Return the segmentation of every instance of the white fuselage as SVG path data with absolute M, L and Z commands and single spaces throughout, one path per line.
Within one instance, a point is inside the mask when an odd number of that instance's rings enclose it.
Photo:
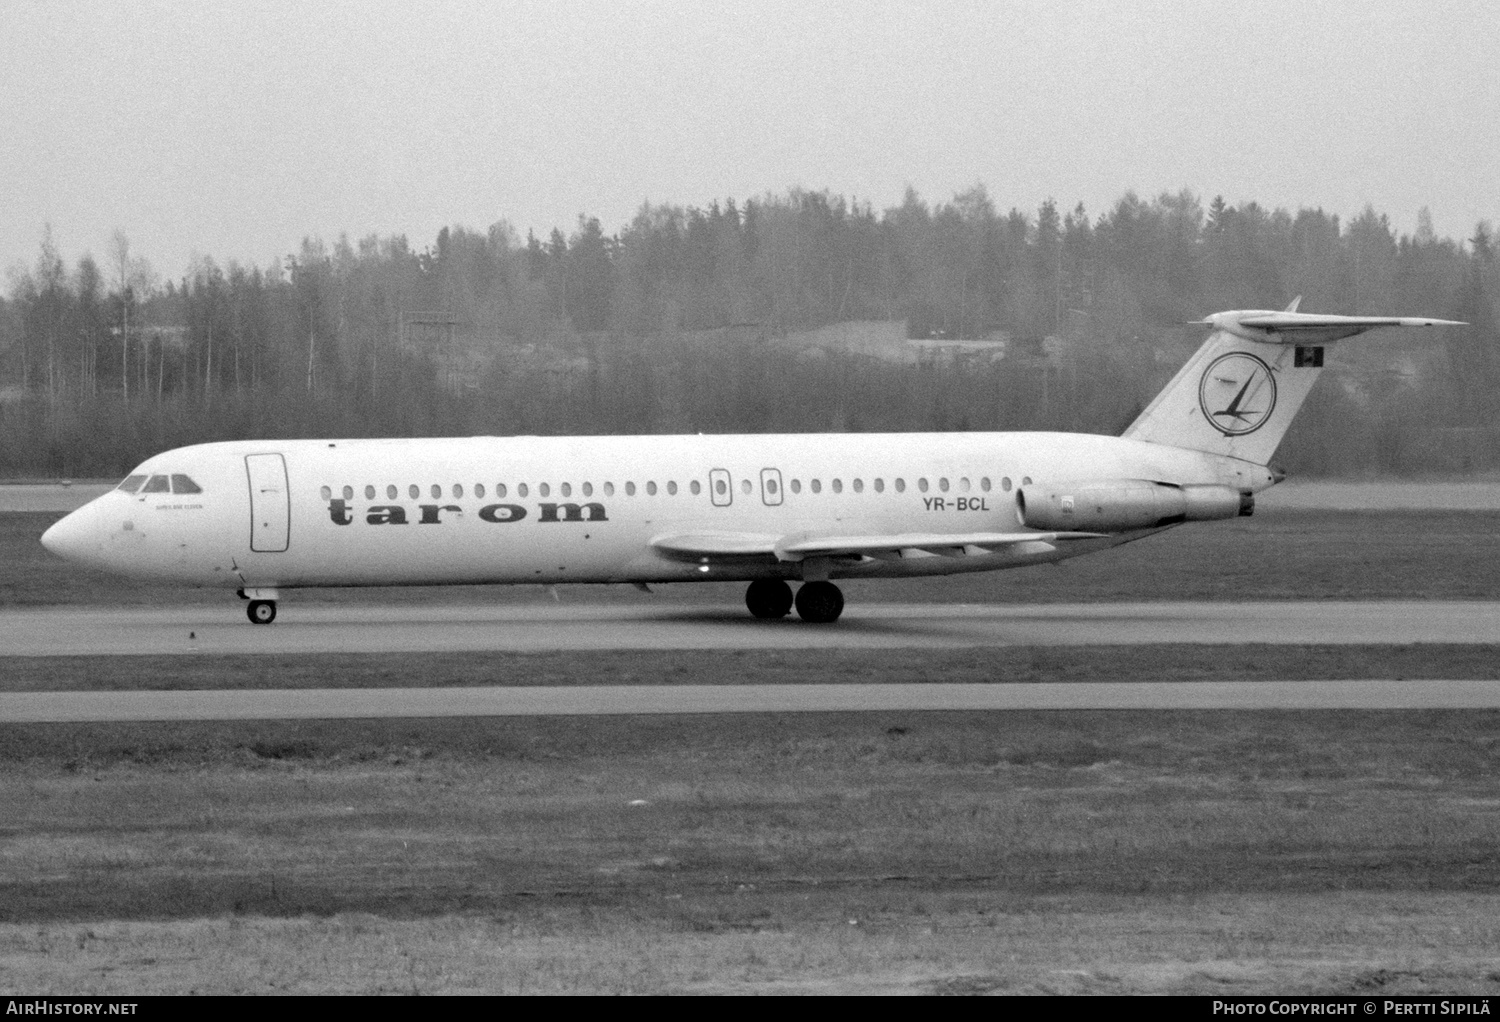
M 765 555 L 705 558 L 674 556 L 652 546 L 653 539 L 679 533 L 768 535 L 1026 532 L 1017 508 L 1016 490 L 1035 483 L 1124 478 L 1228 486 L 1249 494 L 1273 483 L 1268 470 L 1232 458 L 1122 438 L 1056 433 L 932 433 L 260 441 L 205 444 L 165 452 L 139 466 L 137 475 L 188 475 L 201 493 L 107 493 L 52 527 L 45 540 L 57 553 L 113 571 L 195 585 L 246 589 L 369 585 L 799 579 L 803 565 Z M 1055 560 L 1113 546 L 1156 530 L 1144 529 L 1056 546 L 1038 542 L 951 556 L 843 557 L 822 568 L 833 577 L 889 577 L 997 569 Z

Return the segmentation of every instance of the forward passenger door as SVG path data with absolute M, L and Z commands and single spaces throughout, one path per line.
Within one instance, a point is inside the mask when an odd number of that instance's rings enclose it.
M 290 519 L 289 492 L 285 462 L 281 453 L 248 455 L 245 459 L 250 495 L 251 517 L 251 550 L 258 552 L 284 552 L 288 549 Z

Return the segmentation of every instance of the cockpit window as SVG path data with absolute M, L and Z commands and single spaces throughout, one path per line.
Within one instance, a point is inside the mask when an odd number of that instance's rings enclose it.
M 121 482 L 117 488 L 128 493 L 135 493 L 140 487 L 147 477 L 143 474 L 137 475 L 130 475 Z
M 171 479 L 173 494 L 197 494 L 202 492 L 202 488 L 188 476 L 183 474 L 172 474 Z
M 144 487 L 140 492 L 145 493 L 165 493 L 170 492 L 170 481 L 168 476 L 164 475 L 155 475 L 150 478 Z

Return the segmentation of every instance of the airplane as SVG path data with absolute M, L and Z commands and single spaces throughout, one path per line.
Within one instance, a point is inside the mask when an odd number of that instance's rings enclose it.
M 1050 432 L 612 436 L 236 441 L 182 447 L 148 458 L 113 489 L 52 525 L 40 539 L 47 549 L 73 562 L 141 578 L 236 590 L 255 625 L 274 622 L 281 591 L 306 587 L 528 583 L 748 582 L 745 605 L 755 618 L 784 619 L 794 607 L 804 623 L 834 623 L 845 606 L 835 579 L 910 577 L 1003 569 L 1059 561 L 1145 538 L 1185 522 L 1231 519 L 1253 513 L 1255 495 L 1282 479 L 1270 458 L 1324 366 L 1325 352 L 1336 342 L 1373 329 L 1465 325 L 1439 319 L 1324 315 L 1298 312 L 1300 298 L 1283 311 L 1239 310 L 1208 315 L 1209 337 L 1120 437 Z

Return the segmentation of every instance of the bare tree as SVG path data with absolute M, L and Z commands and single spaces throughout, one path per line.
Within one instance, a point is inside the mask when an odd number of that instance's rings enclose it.
M 123 230 L 116 228 L 112 235 L 110 250 L 110 266 L 115 275 L 121 309 L 121 341 L 122 349 L 121 380 L 123 397 L 128 403 L 129 395 L 129 357 L 131 332 L 130 315 L 132 305 L 146 297 L 154 283 L 154 273 L 149 263 L 143 258 L 131 257 L 129 239 Z

